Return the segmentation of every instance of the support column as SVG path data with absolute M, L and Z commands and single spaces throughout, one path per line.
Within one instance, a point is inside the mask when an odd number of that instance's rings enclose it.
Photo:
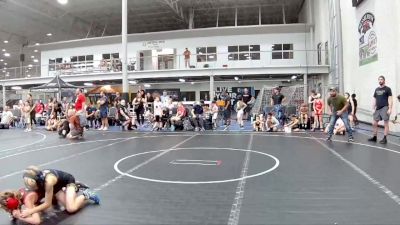
M 189 14 L 189 29 L 194 29 L 194 9 L 190 9 Z
M 127 0 L 122 0 L 122 59 L 121 57 L 122 65 L 122 87 L 123 91 L 122 96 L 124 99 L 129 100 L 128 95 L 129 90 L 129 86 L 127 70 L 128 63 L 127 56 L 127 28 L 128 30 L 127 23 L 128 12 L 127 7 Z
M 3 111 L 5 109 L 6 103 L 6 88 L 4 84 L 2 86 L 2 92 L 3 106 Z
M 308 101 L 308 75 L 307 73 L 303 75 L 303 83 L 304 81 L 303 85 L 305 86 L 303 86 L 304 94 L 303 92 L 304 103 L 307 103 Z
M 342 29 L 341 12 L 340 1 L 334 1 L 335 5 L 336 32 L 337 42 L 337 69 L 337 73 L 339 88 L 339 93 L 343 94 L 344 92 L 344 84 L 343 63 L 343 52 L 342 33 Z
M 210 87 L 209 92 L 210 100 L 213 101 L 214 99 L 214 75 L 210 75 Z

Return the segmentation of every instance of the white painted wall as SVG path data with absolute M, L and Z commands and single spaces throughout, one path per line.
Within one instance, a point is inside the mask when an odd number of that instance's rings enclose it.
M 305 50 L 309 44 L 310 39 L 307 33 L 275 33 L 273 34 L 261 34 L 245 35 L 223 36 L 204 37 L 198 38 L 174 39 L 166 40 L 162 47 L 176 49 L 176 53 L 179 57 L 176 61 L 178 68 L 184 68 L 184 63 L 183 54 L 185 47 L 188 47 L 192 54 L 196 54 L 196 47 L 217 47 L 218 59 L 216 62 L 209 62 L 197 63 L 196 57 L 191 56 L 191 64 L 196 66 L 196 68 L 203 68 L 204 64 L 208 64 L 212 67 L 221 67 L 226 64 L 229 67 L 255 67 L 281 65 L 305 65 L 307 60 Z M 111 44 L 109 45 L 101 45 L 64 49 L 43 51 L 41 54 L 42 70 L 42 76 L 49 76 L 47 65 L 50 59 L 59 58 L 61 57 L 69 60 L 70 56 L 89 55 L 94 54 L 94 60 L 101 60 L 103 53 L 114 53 L 121 52 L 121 44 Z M 266 51 L 261 56 L 260 60 L 242 61 L 228 61 L 228 46 L 233 45 L 260 45 L 261 51 Z M 294 51 L 294 59 L 288 60 L 272 60 L 271 51 L 272 44 L 289 44 L 293 44 Z M 128 44 L 128 58 L 133 58 L 137 56 L 137 51 L 144 50 L 148 50 L 148 48 L 143 46 L 143 42 L 132 42 Z M 316 64 L 309 61 L 308 64 Z
M 299 14 L 299 22 L 313 25 L 310 30 L 309 43 L 313 43 L 309 46 L 307 46 L 307 49 L 312 50 L 309 54 L 309 60 L 313 62 L 317 62 L 317 45 L 322 42 L 322 48 L 321 59 L 322 65 L 327 65 L 325 59 L 325 51 L 330 50 L 325 48 L 325 43 L 328 42 L 328 48 L 330 43 L 329 15 L 329 11 L 328 0 L 306 0 Z
M 378 76 L 383 74 L 386 78 L 387 86 L 391 87 L 394 97 L 398 95 L 400 92 L 399 78 L 400 68 L 400 55 L 399 51 L 400 31 L 398 24 L 400 20 L 398 13 L 400 10 L 400 5 L 399 1 L 385 0 L 369 0 L 365 1 L 356 8 L 352 7 L 351 1 L 345 0 L 341 0 L 341 7 L 343 38 L 344 67 L 345 91 L 357 93 L 359 105 L 359 119 L 362 120 L 372 122 L 372 97 L 374 90 L 378 85 Z M 378 44 L 378 61 L 363 66 L 359 66 L 359 38 L 358 27 L 361 17 L 367 12 L 372 12 L 375 16 L 375 29 L 377 36 Z M 394 108 L 396 112 L 399 112 L 399 105 L 395 97 L 394 100 L 395 104 Z M 391 130 L 400 131 L 400 126 L 392 126 Z

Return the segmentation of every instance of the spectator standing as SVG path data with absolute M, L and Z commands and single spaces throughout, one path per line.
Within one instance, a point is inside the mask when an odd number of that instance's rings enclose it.
M 183 54 L 184 56 L 185 64 L 185 68 L 190 68 L 190 62 L 191 52 L 187 49 L 189 48 L 185 48 L 185 50 Z
M 378 126 L 378 122 L 382 120 L 384 121 L 384 137 L 379 143 L 383 144 L 387 144 L 387 137 L 389 130 L 389 120 L 392 110 L 393 101 L 391 88 L 386 86 L 385 81 L 385 77 L 380 75 L 378 79 L 379 87 L 375 89 L 373 103 L 373 108 L 375 111 L 373 115 L 373 137 L 369 138 L 368 141 L 375 142 L 377 141 Z

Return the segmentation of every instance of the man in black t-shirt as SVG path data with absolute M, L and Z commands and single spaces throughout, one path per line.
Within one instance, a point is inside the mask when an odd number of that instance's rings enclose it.
M 272 101 L 270 103 L 272 107 L 273 105 L 273 111 L 275 112 L 275 116 L 278 120 L 280 123 L 280 129 L 284 124 L 284 120 L 282 103 L 285 101 L 285 97 L 284 95 L 280 93 L 280 87 L 276 87 L 273 89 L 273 93 L 270 100 Z
M 389 130 L 389 120 L 392 109 L 393 102 L 391 89 L 385 85 L 385 77 L 380 75 L 378 79 L 379 83 L 379 87 L 375 89 L 373 97 L 374 97 L 373 103 L 373 107 L 375 111 L 373 115 L 373 137 L 367 140 L 369 141 L 376 142 L 377 140 L 378 126 L 378 122 L 382 120 L 384 121 L 384 138 L 378 143 L 385 144 L 387 143 L 386 135 L 387 137 Z

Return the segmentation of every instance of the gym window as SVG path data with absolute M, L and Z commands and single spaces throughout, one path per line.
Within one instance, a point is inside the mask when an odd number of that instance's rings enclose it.
M 239 46 L 228 46 L 228 59 L 229 61 L 244 60 L 260 60 L 260 45 L 241 45 Z
M 197 47 L 196 50 L 197 58 L 197 62 L 204 62 L 217 61 L 217 48 L 215 47 Z
M 274 44 L 272 47 L 272 59 L 293 59 L 294 55 L 293 48 L 293 44 Z

